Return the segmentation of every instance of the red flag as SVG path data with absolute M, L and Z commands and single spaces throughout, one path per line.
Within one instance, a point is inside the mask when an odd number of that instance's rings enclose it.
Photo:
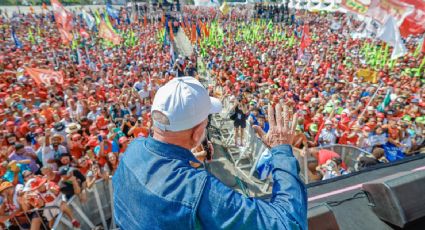
M 66 9 L 63 7 L 61 3 L 57 0 L 51 0 L 51 3 L 52 5 L 55 18 L 56 21 L 58 25 L 59 26 L 63 27 L 65 30 L 69 32 L 70 31 L 73 29 L 73 18 L 72 13 L 71 13 Z
M 192 24 L 191 35 L 191 42 L 194 43 L 195 43 L 197 39 L 197 35 L 196 26 L 195 24 Z
M 81 36 L 82 37 L 86 39 L 90 38 L 90 35 L 82 28 L 81 27 L 79 31 Z
M 99 29 L 99 37 L 103 38 L 110 41 L 115 45 L 116 45 L 120 44 L 121 40 L 121 39 L 112 29 L 107 26 L 103 20 L 100 22 Z
M 311 42 L 312 42 L 309 31 L 309 25 L 304 25 L 303 32 L 301 40 L 301 44 L 300 45 L 301 51 L 304 51 L 305 48 L 309 46 L 310 46 Z
M 170 40 L 173 41 L 174 41 L 174 34 L 172 25 L 171 21 L 168 21 L 169 30 L 170 36 Z
M 147 17 L 148 16 L 144 15 L 144 27 L 147 27 Z
M 65 30 L 64 28 L 60 27 L 58 29 L 60 33 L 63 44 L 67 45 L 68 44 L 72 41 L 73 37 L 72 33 L 69 33 L 71 32 Z
M 49 87 L 53 81 L 59 84 L 63 84 L 63 73 L 60 71 L 55 71 L 43 69 L 33 68 L 25 68 L 26 72 L 31 76 L 37 85 L 44 84 Z

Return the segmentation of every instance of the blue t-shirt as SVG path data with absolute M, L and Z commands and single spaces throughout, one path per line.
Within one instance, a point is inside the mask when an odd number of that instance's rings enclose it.
M 267 133 L 269 130 L 269 123 L 268 122 L 264 122 L 264 124 L 262 128 L 265 133 Z
M 18 181 L 20 184 L 24 184 L 23 176 L 22 175 L 23 171 L 27 170 L 31 171 L 31 170 L 28 165 L 24 164 L 19 164 L 18 162 L 17 166 L 21 169 L 20 170 L 18 173 Z M 15 175 L 16 174 L 9 169 L 5 173 L 2 178 L 7 181 L 12 183 Z

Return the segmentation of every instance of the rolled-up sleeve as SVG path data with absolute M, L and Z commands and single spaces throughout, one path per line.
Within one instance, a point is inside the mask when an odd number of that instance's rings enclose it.
M 264 201 L 260 199 L 246 197 L 226 186 L 213 176 L 208 176 L 203 192 L 197 211 L 197 215 L 204 230 L 205 229 L 307 229 L 307 197 L 304 184 L 300 179 L 298 175 L 299 171 L 299 165 L 292 153 L 292 148 L 288 145 L 282 145 L 272 149 L 273 159 L 272 158 L 273 169 L 272 173 L 273 177 L 273 187 L 271 201 Z

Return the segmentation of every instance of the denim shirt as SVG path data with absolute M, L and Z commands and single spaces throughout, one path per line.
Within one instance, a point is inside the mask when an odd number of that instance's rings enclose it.
M 272 197 L 270 201 L 246 197 L 226 186 L 212 175 L 203 169 L 196 169 L 190 166 L 189 161 L 198 162 L 189 150 L 170 144 L 163 143 L 150 137 L 136 139 L 129 145 L 119 166 L 113 177 L 115 218 L 117 225 L 122 229 L 228 229 L 307 229 L 307 199 L 305 187 L 298 175 L 299 167 L 297 160 L 293 157 L 291 147 L 287 145 L 282 145 L 272 149 L 273 159 L 273 188 Z

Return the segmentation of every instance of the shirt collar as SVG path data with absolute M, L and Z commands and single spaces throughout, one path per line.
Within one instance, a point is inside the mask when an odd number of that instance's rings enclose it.
M 146 147 L 151 151 L 163 157 L 176 159 L 189 162 L 190 161 L 197 163 L 201 163 L 194 156 L 191 151 L 188 150 L 182 147 L 172 144 L 165 143 L 157 140 L 151 137 L 149 137 L 146 141 Z

